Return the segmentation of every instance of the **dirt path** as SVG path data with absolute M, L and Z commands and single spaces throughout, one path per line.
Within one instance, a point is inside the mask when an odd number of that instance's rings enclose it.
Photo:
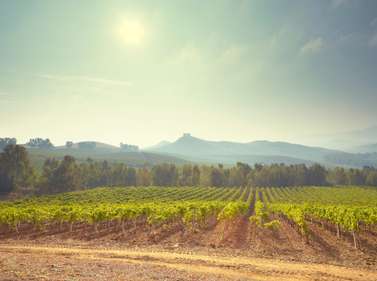
M 42 271 L 44 264 L 37 264 L 39 260 L 56 261 L 56 265 L 61 264 L 61 258 L 68 259 L 80 273 L 80 265 L 85 268 L 89 264 L 95 264 L 99 266 L 104 263 L 108 269 L 115 274 L 117 268 L 125 277 L 113 280 L 132 280 L 127 278 L 127 270 L 130 270 L 129 274 L 135 274 L 140 267 L 148 266 L 148 270 L 163 272 L 168 278 L 163 280 L 282 280 L 377 280 L 377 271 L 373 271 L 329 265 L 288 262 L 270 259 L 238 257 L 230 257 L 210 256 L 198 254 L 189 254 L 161 251 L 102 249 L 86 249 L 73 247 L 67 248 L 60 247 L 0 244 L 0 280 L 105 280 L 110 277 L 101 278 L 101 271 L 92 279 L 87 276 L 78 277 L 78 279 L 70 278 L 64 279 L 60 273 L 56 278 L 49 271 L 50 266 L 43 271 L 47 279 L 32 278 L 21 270 L 36 267 Z M 15 279 L 6 279 L 11 264 L 7 264 L 10 260 L 19 264 L 28 263 L 23 266 L 16 267 L 10 271 L 18 271 Z M 145 275 L 136 280 L 157 280 L 161 277 Z M 175 279 L 170 276 L 172 270 L 181 276 Z M 133 265 L 133 269 L 121 266 L 128 266 Z

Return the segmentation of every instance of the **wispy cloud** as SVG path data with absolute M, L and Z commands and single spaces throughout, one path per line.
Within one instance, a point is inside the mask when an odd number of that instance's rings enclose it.
M 10 93 L 6 92 L 0 91 L 0 101 L 1 103 L 6 102 L 11 102 L 15 99 L 14 98 Z
M 72 75 L 60 75 L 42 74 L 38 74 L 37 77 L 39 78 L 51 80 L 62 81 L 86 82 L 90 83 L 107 84 L 105 85 L 131 86 L 131 82 L 127 81 L 108 79 L 101 78 L 88 76 Z
M 375 33 L 374 33 L 372 37 L 370 39 L 368 43 L 369 46 L 373 48 L 377 47 L 377 32 Z
M 375 18 L 370 22 L 370 26 L 375 27 L 373 26 L 377 26 L 377 17 Z
M 229 47 L 222 52 L 219 58 L 220 62 L 224 63 L 225 64 L 236 64 L 240 62 L 246 53 L 247 53 L 248 49 L 246 46 L 238 45 L 233 45 Z
M 0 98 L 7 98 L 11 97 L 11 94 L 7 92 L 0 91 Z
M 347 3 L 349 1 L 347 0 L 331 0 L 331 4 L 333 8 L 337 8 Z
M 191 46 L 186 46 L 182 48 L 181 48 L 177 54 L 174 58 L 174 63 L 184 63 L 182 64 L 191 63 L 199 63 L 197 62 L 201 61 L 201 56 L 200 51 L 197 47 Z
M 323 38 L 319 37 L 311 39 L 308 41 L 301 47 L 300 52 L 301 55 L 318 53 L 319 52 L 324 48 L 325 44 Z

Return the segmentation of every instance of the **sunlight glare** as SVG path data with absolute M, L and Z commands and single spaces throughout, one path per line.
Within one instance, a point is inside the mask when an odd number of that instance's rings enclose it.
M 117 29 L 117 33 L 119 38 L 127 45 L 139 45 L 143 43 L 145 35 L 145 30 L 144 26 L 140 21 L 136 20 L 122 20 Z

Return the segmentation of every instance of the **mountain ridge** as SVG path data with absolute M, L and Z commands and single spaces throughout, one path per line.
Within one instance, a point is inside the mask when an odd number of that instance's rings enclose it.
M 152 150 L 153 151 L 161 153 L 167 153 L 175 155 L 192 156 L 199 156 L 202 158 L 212 158 L 221 159 L 221 156 L 232 156 L 236 157 L 248 155 L 251 156 L 273 156 L 288 157 L 313 162 L 319 162 L 324 161 L 324 156 L 331 153 L 340 153 L 343 151 L 334 150 L 320 147 L 308 146 L 279 141 L 274 142 L 265 140 L 252 141 L 243 143 L 230 141 L 211 141 L 194 137 L 189 134 L 185 134 L 173 142 Z

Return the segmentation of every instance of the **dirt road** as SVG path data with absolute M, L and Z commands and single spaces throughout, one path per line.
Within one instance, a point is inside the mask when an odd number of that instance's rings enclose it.
M 198 254 L 189 254 L 161 251 L 102 249 L 91 249 L 72 247 L 67 248 L 59 247 L 24 245 L 16 245 L 0 244 L 0 280 L 132 280 L 248 280 L 358 280 L 362 281 L 369 280 L 377 280 L 377 271 L 349 268 L 337 266 L 305 263 L 295 263 L 270 259 L 237 257 L 210 256 Z

